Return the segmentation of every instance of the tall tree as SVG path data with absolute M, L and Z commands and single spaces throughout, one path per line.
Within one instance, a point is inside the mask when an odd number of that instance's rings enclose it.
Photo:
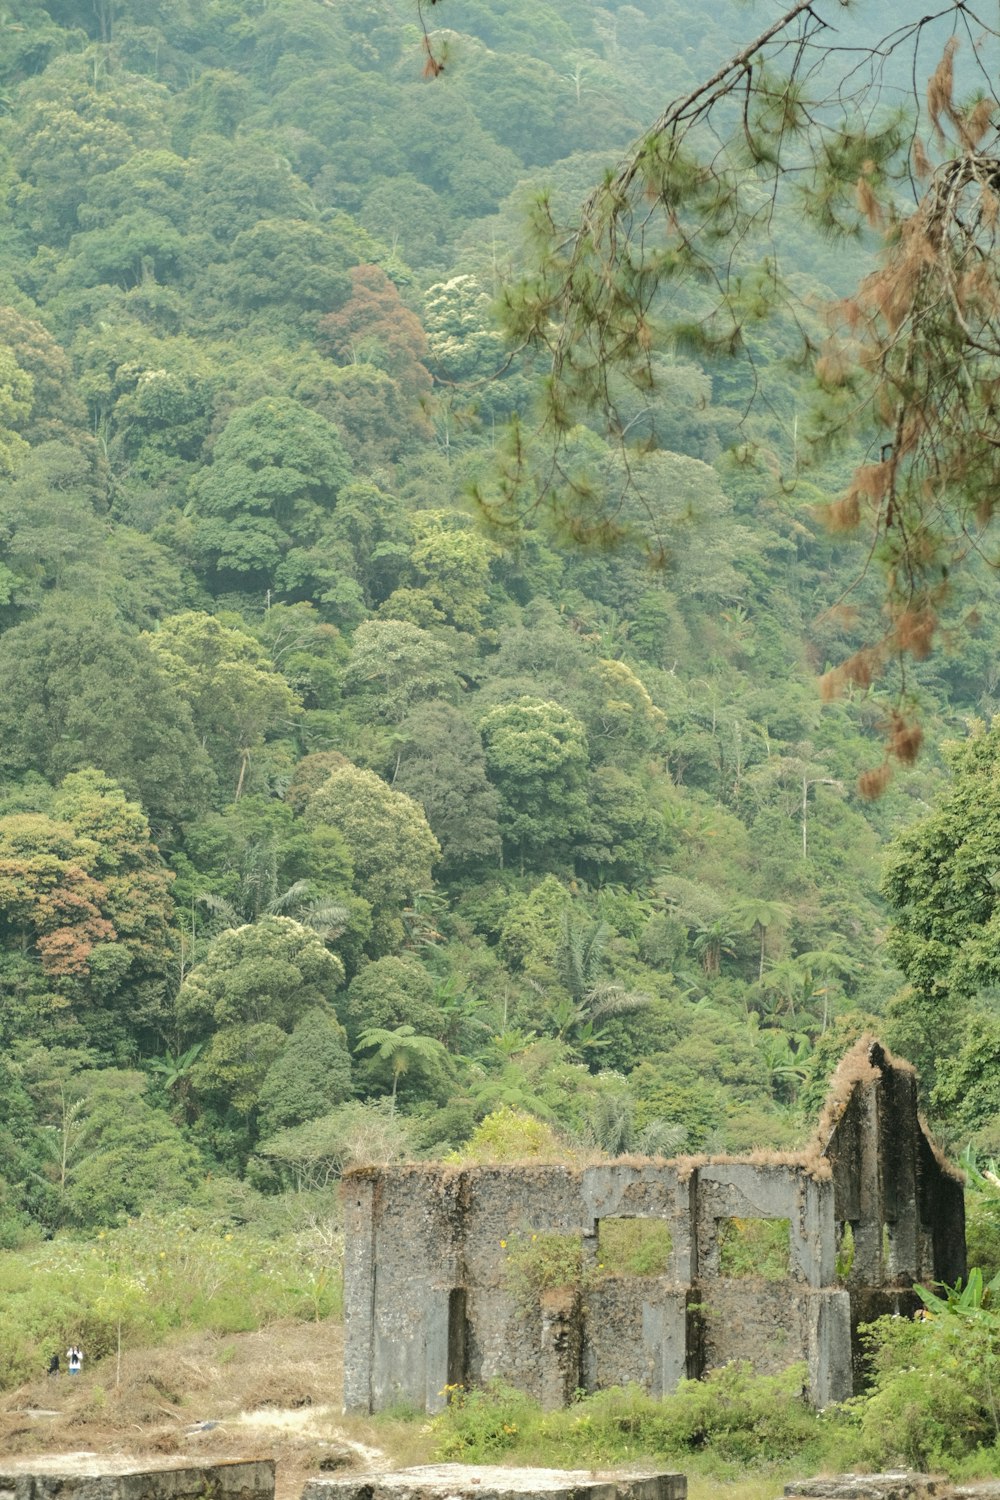
M 437 1063 L 445 1056 L 445 1049 L 440 1042 L 431 1037 L 419 1035 L 410 1024 L 403 1024 L 390 1031 L 383 1028 L 368 1028 L 358 1037 L 357 1050 L 361 1052 L 374 1051 L 376 1062 L 389 1063 L 392 1075 L 391 1106 L 394 1112 L 399 1081 L 414 1065 Z
M 209 575 L 217 582 L 262 588 L 273 585 L 280 562 L 291 546 L 314 542 L 350 473 L 350 465 L 334 425 L 291 397 L 268 397 L 234 411 L 214 446 L 211 465 L 192 484 L 192 508 L 197 518 L 195 542 Z
M 1000 719 L 988 729 L 978 724 L 966 740 L 948 747 L 953 777 L 932 812 L 899 835 L 891 845 L 882 887 L 895 915 L 888 936 L 889 952 L 906 977 L 912 993 L 898 1009 L 896 1024 L 907 1051 L 932 1080 L 937 1058 L 955 1050 L 968 1006 L 981 992 L 1000 982 Z
M 222 785 L 234 788 L 234 800 L 238 800 L 245 784 L 252 754 L 270 733 L 287 728 L 298 708 L 293 692 L 281 674 L 276 671 L 259 642 L 247 632 L 224 625 L 217 619 L 203 612 L 191 611 L 164 620 L 155 632 L 144 637 L 164 676 L 171 680 L 190 707 L 193 722 L 216 767 Z
M 0 709 L 0 765 L 10 775 L 38 769 L 53 782 L 73 771 L 92 765 L 116 780 L 129 796 L 138 797 L 155 828 L 167 830 L 205 805 L 213 777 L 208 758 L 195 732 L 189 707 L 163 671 L 146 641 L 122 627 L 111 610 L 88 601 L 58 601 L 30 621 L 6 631 L 0 638 L 0 671 L 5 687 Z
M 258 922 L 221 933 L 202 962 L 191 971 L 177 995 L 177 1024 L 186 1040 L 204 1040 L 206 1044 L 189 1070 L 189 1092 L 195 1108 L 204 1116 L 203 1128 L 214 1149 L 239 1166 L 256 1140 L 261 1093 L 270 1072 L 282 1054 L 296 1025 L 310 1012 L 317 1009 L 332 1017 L 332 1000 L 343 979 L 343 966 L 316 935 L 288 917 L 265 916 Z M 282 1088 L 275 1082 L 276 1097 L 281 1098 Z
M 513 703 L 500 705 L 486 712 L 480 725 L 489 775 L 502 796 L 501 822 L 506 847 L 521 865 L 567 856 L 575 836 L 586 829 L 589 819 L 585 787 L 587 740 L 583 724 L 560 704 L 523 696 Z
M 481 737 L 460 710 L 445 702 L 434 700 L 415 706 L 400 725 L 396 737 L 392 784 L 420 803 L 442 850 L 442 871 L 450 876 L 488 864 L 498 856 L 501 846 L 499 822 L 500 796 L 488 779 Z
M 329 824 L 341 834 L 349 850 L 354 868 L 355 891 L 372 905 L 374 917 L 373 942 L 386 952 L 402 940 L 401 908 L 414 893 L 431 888 L 431 869 L 440 856 L 440 848 L 419 805 L 405 794 L 393 790 L 376 774 L 348 764 L 334 771 L 310 799 L 305 814 L 307 822 L 316 825 Z

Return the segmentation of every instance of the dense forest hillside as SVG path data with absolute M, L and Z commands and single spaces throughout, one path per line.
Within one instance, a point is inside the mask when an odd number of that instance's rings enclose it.
M 799 1140 L 839 1053 L 869 1026 L 922 1067 L 930 1110 L 954 1144 L 1000 1145 L 1000 1025 L 993 1001 L 1000 965 L 993 915 L 1000 850 L 996 736 L 982 729 L 947 767 L 940 745 L 998 707 L 998 624 L 965 584 L 943 649 L 917 669 L 926 748 L 875 802 L 858 796 L 857 774 L 878 761 L 898 682 L 821 703 L 815 679 L 851 646 L 851 621 L 836 605 L 864 568 L 864 552 L 828 534 L 821 518 L 848 458 L 784 484 L 814 396 L 783 321 L 755 334 L 754 369 L 665 352 L 638 424 L 657 416 L 646 486 L 667 551 L 654 568 L 640 547 L 580 547 L 541 511 L 511 531 L 486 528 L 469 496 L 486 491 L 505 419 L 534 410 L 536 372 L 507 360 L 494 306 L 540 192 L 574 202 L 667 95 L 702 75 L 714 56 L 695 6 L 448 0 L 445 71 L 429 79 L 410 1 L 46 0 L 0 19 L 0 870 L 0 1237 L 5 1243 L 199 1202 L 221 1217 L 264 1215 L 268 1196 L 324 1184 L 356 1155 L 453 1152 L 492 1114 L 498 1150 L 539 1149 L 539 1135 L 608 1151 L 744 1148 Z M 864 265 L 864 242 L 834 246 L 793 220 L 778 226 L 804 298 L 817 309 Z M 619 453 L 581 426 L 578 453 L 609 488 L 621 482 Z

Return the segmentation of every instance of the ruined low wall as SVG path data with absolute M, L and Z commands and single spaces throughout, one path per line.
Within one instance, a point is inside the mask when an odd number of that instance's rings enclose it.
M 691 1168 L 656 1162 L 602 1164 L 577 1170 L 542 1165 L 517 1169 L 413 1167 L 350 1175 L 345 1183 L 346 1273 L 345 1398 L 349 1410 L 378 1411 L 402 1402 L 440 1410 L 450 1385 L 477 1385 L 499 1376 L 551 1407 L 566 1403 L 576 1390 L 637 1383 L 656 1396 L 672 1391 L 680 1379 L 733 1358 L 749 1358 L 767 1372 L 803 1360 L 817 1401 L 841 1400 L 851 1389 L 849 1297 L 834 1282 L 833 1188 L 801 1166 L 706 1165 Z M 789 1275 L 780 1285 L 720 1274 L 718 1223 L 730 1218 L 788 1221 Z M 597 1259 L 601 1223 L 608 1219 L 657 1219 L 670 1231 L 670 1262 L 658 1275 L 605 1274 Z M 576 1283 L 548 1288 L 528 1303 L 512 1272 L 510 1246 L 553 1235 L 579 1240 L 581 1273 Z
M 448 1387 L 478 1385 L 499 1376 L 552 1408 L 571 1400 L 576 1391 L 636 1383 L 653 1395 L 667 1394 L 683 1378 L 739 1358 L 765 1373 L 804 1363 L 811 1397 L 820 1406 L 849 1397 L 862 1377 L 855 1328 L 872 1307 L 905 1310 L 915 1279 L 952 1279 L 965 1272 L 962 1182 L 938 1159 L 917 1115 L 915 1075 L 866 1038 L 840 1066 L 815 1145 L 799 1157 L 759 1159 L 620 1160 L 579 1167 L 548 1165 L 452 1167 L 423 1165 L 351 1172 L 342 1183 L 345 1223 L 345 1402 L 351 1411 L 376 1412 L 403 1402 L 433 1412 L 446 1404 Z M 607 1268 L 600 1259 L 602 1227 L 619 1220 L 656 1222 L 669 1237 L 669 1253 L 653 1275 Z M 724 1253 L 733 1226 L 758 1223 L 772 1228 L 785 1258 L 775 1281 L 773 1267 L 742 1266 L 737 1275 Z M 525 1288 L 523 1248 L 559 1236 L 571 1271 L 558 1281 Z M 853 1244 L 853 1264 L 838 1274 L 838 1250 Z

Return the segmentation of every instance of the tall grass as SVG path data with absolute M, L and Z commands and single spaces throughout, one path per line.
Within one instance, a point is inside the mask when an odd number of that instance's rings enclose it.
M 342 1310 L 341 1250 L 335 1239 L 300 1232 L 268 1237 L 250 1228 L 223 1229 L 182 1211 L 167 1216 L 146 1216 L 87 1241 L 61 1239 L 28 1249 L 0 1254 L 0 1388 L 10 1388 L 43 1372 L 51 1353 L 64 1351 L 71 1342 L 81 1343 L 89 1362 L 128 1348 L 157 1344 L 177 1329 L 230 1333 L 255 1329 L 282 1319 L 314 1320 Z

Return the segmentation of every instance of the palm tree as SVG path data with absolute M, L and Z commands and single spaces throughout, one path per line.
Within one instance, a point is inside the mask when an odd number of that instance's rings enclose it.
M 477 1033 L 480 1040 L 490 1034 L 490 1024 L 480 1016 L 485 1007 L 485 1002 L 464 993 L 458 976 L 452 975 L 438 981 L 435 987 L 433 1001 L 441 1016 L 438 1038 L 451 1053 L 466 1051 L 473 1037 Z
M 734 944 L 736 935 L 722 917 L 718 917 L 710 923 L 699 922 L 697 931 L 692 945 L 695 953 L 699 957 L 705 974 L 710 977 L 717 977 L 720 971 L 722 956 L 735 957 Z
M 825 1033 L 830 1020 L 830 991 L 847 979 L 857 977 L 864 965 L 839 949 L 839 939 L 834 938 L 828 947 L 803 953 L 798 958 L 821 983 L 813 992 L 813 998 L 823 998 L 823 1009 L 821 1031 Z
M 601 919 L 585 928 L 577 927 L 573 921 L 570 911 L 567 907 L 561 914 L 559 935 L 553 961 L 558 979 L 574 1000 L 580 1002 L 597 981 L 600 966 L 610 933 L 609 925 Z
M 823 1028 L 820 1018 L 813 1011 L 811 1002 L 824 992 L 817 988 L 814 974 L 801 958 L 787 959 L 773 965 L 762 984 L 757 986 L 760 996 L 759 1005 L 762 1025 L 812 1035 L 818 1034 Z
M 792 1037 L 780 1031 L 766 1030 L 760 1034 L 758 1049 L 765 1063 L 772 1092 L 776 1097 L 786 1096 L 792 1102 L 807 1074 L 805 1063 L 812 1050 L 808 1038 L 803 1035 Z
M 611 930 L 602 919 L 584 928 L 575 928 L 568 909 L 561 916 L 559 937 L 554 957 L 554 968 L 569 998 L 558 1001 L 551 1014 L 559 1040 L 573 1041 L 580 1049 L 603 1046 L 599 1023 L 612 1017 L 633 1013 L 650 1005 L 653 1001 L 648 994 L 629 990 L 623 985 L 600 976 L 600 963 Z
M 234 902 L 210 893 L 202 893 L 196 899 L 215 916 L 222 930 L 236 928 L 258 920 L 262 916 L 288 916 L 314 931 L 326 943 L 332 942 L 343 933 L 349 920 L 348 909 L 338 903 L 318 901 L 311 897 L 312 886 L 309 880 L 298 880 L 282 891 L 275 891 L 268 900 L 261 902 L 256 899 L 262 893 L 253 886 L 239 892 Z
M 554 1113 L 543 1092 L 546 1082 L 554 1067 L 568 1059 L 568 1050 L 563 1042 L 551 1037 L 539 1039 L 535 1033 L 513 1029 L 492 1038 L 489 1046 L 478 1060 L 482 1068 L 482 1076 L 471 1084 L 470 1093 L 477 1108 L 488 1113 L 505 1106 L 547 1121 L 554 1120 Z
M 402 910 L 401 917 L 405 934 L 404 947 L 412 949 L 432 949 L 445 940 L 440 928 L 448 910 L 448 899 L 432 891 L 418 891 L 413 894 L 410 905 Z
M 397 1090 L 399 1079 L 409 1068 L 413 1061 L 431 1061 L 447 1054 L 442 1043 L 433 1038 L 417 1034 L 413 1026 L 405 1023 L 392 1030 L 376 1027 L 368 1028 L 359 1035 L 356 1051 L 375 1051 L 378 1060 L 390 1061 L 392 1065 L 391 1109 L 394 1114 Z
M 759 959 L 758 982 L 763 981 L 766 936 L 769 929 L 786 927 L 791 917 L 791 908 L 787 903 L 765 899 L 760 897 L 751 897 L 737 904 L 734 910 L 734 916 L 737 921 L 745 925 L 743 930 L 752 931 L 755 926 L 759 933 Z
M 185 1078 L 205 1045 L 203 1041 L 194 1044 L 183 1052 L 175 1055 L 169 1051 L 162 1056 L 150 1059 L 147 1065 L 149 1069 L 162 1075 L 164 1088 L 171 1090 Z
M 186 1112 L 189 1104 L 189 1080 L 192 1069 L 205 1045 L 204 1040 L 195 1043 L 182 1052 L 175 1054 L 168 1050 L 163 1056 L 150 1059 L 147 1065 L 150 1070 L 161 1075 L 163 1086 L 167 1091 L 177 1090 L 178 1096 L 182 1101 Z

